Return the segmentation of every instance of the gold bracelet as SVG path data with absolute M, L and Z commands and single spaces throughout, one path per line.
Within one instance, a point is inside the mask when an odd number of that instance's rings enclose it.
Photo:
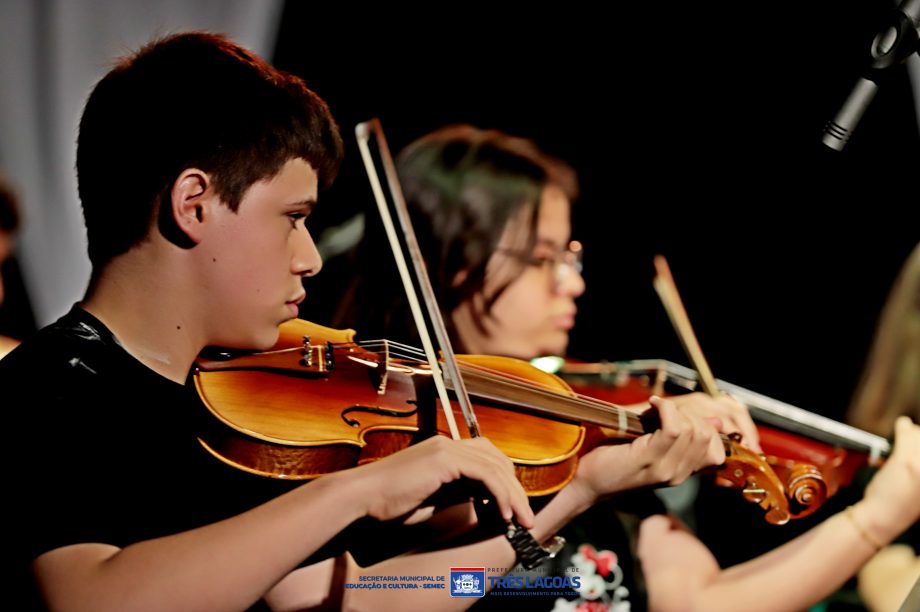
M 844 513 L 852 524 L 855 529 L 863 539 L 873 547 L 877 551 L 881 550 L 884 546 L 884 544 L 879 543 L 877 539 L 868 532 L 857 520 L 853 511 L 854 506 L 850 505 L 846 509 Z

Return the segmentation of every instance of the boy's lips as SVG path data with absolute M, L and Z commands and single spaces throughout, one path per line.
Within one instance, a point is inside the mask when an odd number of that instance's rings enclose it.
M 292 299 L 287 301 L 286 304 L 291 304 L 295 306 L 299 305 L 299 304 L 305 300 L 306 294 L 304 291 L 303 293 L 301 293 L 296 297 Z
M 298 305 L 305 299 L 306 295 L 305 293 L 301 293 L 296 297 L 294 299 L 288 300 L 285 304 L 288 308 L 292 318 L 297 318 L 299 315 L 299 310 Z

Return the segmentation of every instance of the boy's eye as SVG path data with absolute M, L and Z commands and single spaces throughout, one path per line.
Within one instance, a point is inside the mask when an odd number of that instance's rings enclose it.
M 301 220 L 306 218 L 307 214 L 300 212 L 290 212 L 292 213 L 287 213 L 287 217 L 291 220 L 292 225 L 296 225 L 297 221 Z

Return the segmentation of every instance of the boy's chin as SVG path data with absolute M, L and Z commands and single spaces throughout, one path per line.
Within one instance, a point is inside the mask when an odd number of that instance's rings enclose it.
M 256 331 L 252 329 L 249 334 L 235 338 L 220 346 L 227 348 L 247 351 L 266 351 L 274 347 L 279 338 L 279 330 L 277 326 Z
M 274 326 L 271 330 L 267 330 L 257 338 L 254 339 L 252 348 L 259 351 L 265 351 L 274 347 L 278 341 L 280 333 L 278 326 Z

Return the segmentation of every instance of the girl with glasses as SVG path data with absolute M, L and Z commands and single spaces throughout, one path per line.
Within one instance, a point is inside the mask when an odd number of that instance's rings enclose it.
M 577 312 L 576 300 L 586 289 L 581 273 L 582 244 L 572 241 L 570 215 L 577 188 L 575 173 L 568 165 L 541 152 L 531 141 L 459 124 L 438 130 L 412 143 L 398 157 L 398 172 L 430 278 L 456 352 L 512 356 L 524 359 L 564 354 Z M 863 500 L 846 513 L 838 514 L 794 541 L 750 562 L 722 571 L 704 544 L 660 513 L 645 520 L 637 533 L 625 533 L 611 505 L 598 504 L 565 532 L 573 543 L 592 543 L 573 550 L 550 573 L 576 568 L 586 577 L 579 601 L 526 598 L 532 609 L 574 610 L 579 609 L 643 610 L 646 606 L 644 583 L 652 610 L 788 610 L 805 608 L 835 590 L 877 550 L 920 516 L 920 428 L 904 420 L 899 425 L 896 450 Z M 413 329 L 395 271 L 380 238 L 369 232 L 360 248 L 363 279 L 351 289 L 340 323 L 355 326 L 370 337 L 388 337 L 413 342 Z M 758 451 L 756 429 L 743 407 L 727 398 L 713 399 L 696 394 L 677 398 L 685 415 L 718 417 L 724 431 L 741 433 L 746 445 Z M 630 549 L 637 547 L 645 579 L 630 560 Z M 487 597 L 480 605 L 501 604 L 507 598 Z M 837 560 L 833 563 L 814 563 L 818 553 Z M 661 506 L 642 497 L 641 505 L 663 511 Z

